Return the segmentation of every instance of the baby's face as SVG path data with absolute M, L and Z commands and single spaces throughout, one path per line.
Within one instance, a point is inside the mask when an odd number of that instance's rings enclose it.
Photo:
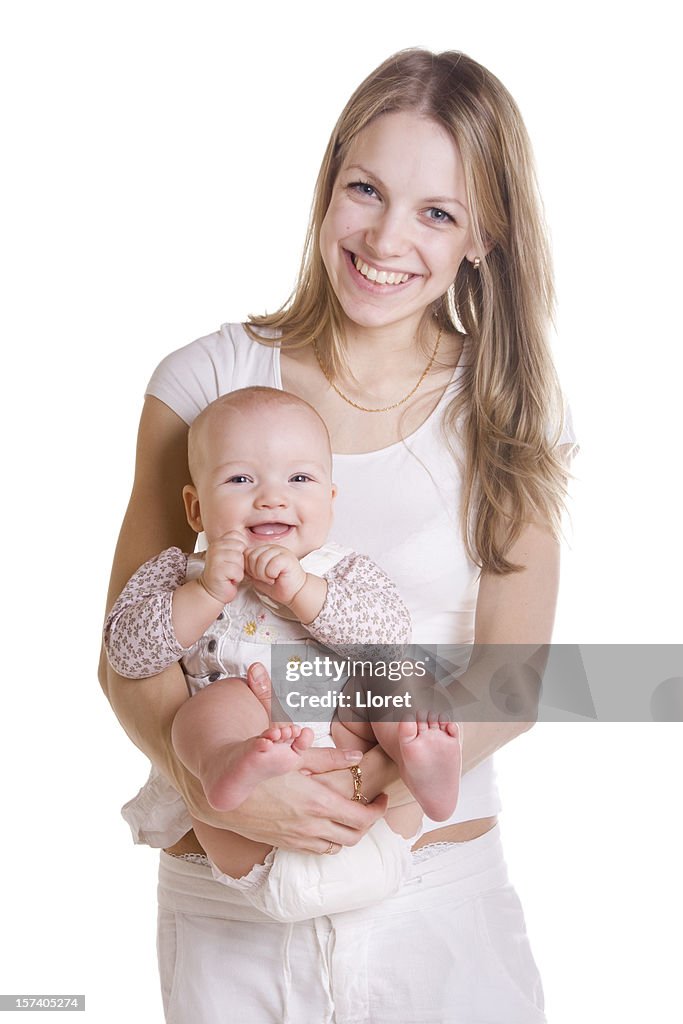
M 202 428 L 200 465 L 195 477 L 202 527 L 210 543 L 236 529 L 245 536 L 249 548 L 271 543 L 283 546 L 300 558 L 325 543 L 332 521 L 333 501 L 336 491 L 331 479 L 331 456 L 325 430 L 315 415 L 304 407 L 268 402 L 255 402 L 250 406 L 224 410 Z

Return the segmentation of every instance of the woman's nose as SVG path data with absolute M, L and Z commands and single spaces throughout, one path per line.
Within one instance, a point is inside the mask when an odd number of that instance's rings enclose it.
M 398 211 L 383 211 L 373 222 L 366 231 L 366 245 L 378 258 L 385 259 L 405 254 L 409 245 L 407 228 L 405 223 Z

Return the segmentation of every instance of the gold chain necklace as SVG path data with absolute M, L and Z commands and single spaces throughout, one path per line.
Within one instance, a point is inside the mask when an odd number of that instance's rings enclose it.
M 388 406 L 380 408 L 371 408 L 363 407 L 346 396 L 336 385 L 324 366 L 319 353 L 316 340 L 313 340 L 313 348 L 320 368 L 327 381 L 338 396 L 348 404 L 358 410 L 369 413 L 380 413 L 392 410 L 402 405 L 410 399 L 418 389 L 433 366 L 439 347 L 442 335 L 442 328 L 440 328 L 435 346 L 430 359 L 415 386 L 400 400 Z

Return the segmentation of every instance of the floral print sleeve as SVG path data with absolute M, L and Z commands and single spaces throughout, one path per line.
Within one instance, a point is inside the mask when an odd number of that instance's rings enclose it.
M 181 647 L 175 637 L 172 626 L 171 609 L 173 591 L 185 582 L 188 557 L 177 548 L 170 548 L 141 566 L 131 578 L 114 605 L 105 623 L 104 642 L 109 661 L 115 671 L 126 678 L 139 679 L 153 676 L 179 660 L 190 649 Z
M 384 645 L 409 643 L 411 635 L 411 619 L 395 585 L 377 565 L 366 556 L 353 553 L 345 557 L 322 576 L 328 583 L 327 597 L 319 615 L 305 628 L 314 638 L 334 650 L 356 645 Z

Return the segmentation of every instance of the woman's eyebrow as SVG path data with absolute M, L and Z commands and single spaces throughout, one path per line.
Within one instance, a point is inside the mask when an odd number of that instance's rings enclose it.
M 455 197 L 438 196 L 424 198 L 421 202 L 439 204 L 446 204 L 451 203 L 459 206 L 466 212 L 468 212 L 466 205 L 461 201 Z M 359 165 L 350 165 L 344 169 L 348 172 L 355 170 L 360 171 L 366 176 L 373 179 L 377 183 L 381 189 L 386 189 L 386 186 L 377 174 Z
M 349 165 L 343 169 L 347 172 L 354 170 L 361 171 L 366 176 L 372 178 L 383 188 L 385 187 L 382 181 L 376 173 L 365 168 L 360 165 Z

